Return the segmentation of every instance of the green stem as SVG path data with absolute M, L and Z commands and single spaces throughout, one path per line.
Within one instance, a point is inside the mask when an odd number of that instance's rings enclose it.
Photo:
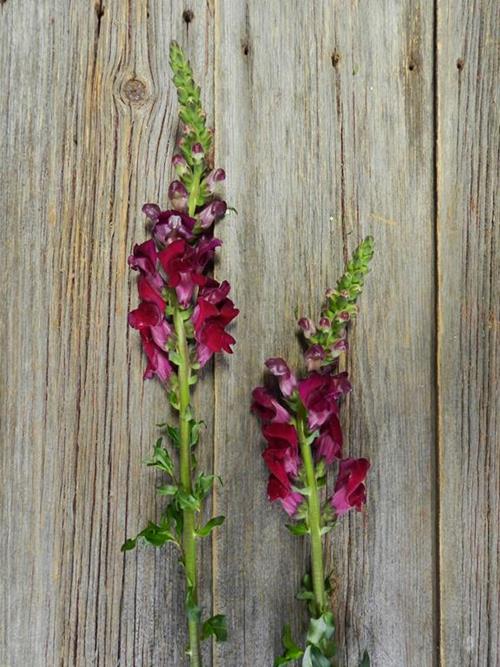
M 311 551 L 312 571 L 313 589 L 319 613 L 323 612 L 326 606 L 326 600 L 324 580 L 324 575 L 323 554 L 321 532 L 321 519 L 320 502 L 314 464 L 310 445 L 307 441 L 305 429 L 305 423 L 303 418 L 299 418 L 297 422 L 297 426 L 299 441 L 304 468 L 306 475 L 306 482 L 310 492 L 307 497 L 308 507 L 308 522 L 311 538 Z
M 203 170 L 203 166 L 199 164 L 194 166 L 193 173 L 193 180 L 191 185 L 190 190 L 188 201 L 188 215 L 192 217 L 195 213 L 196 209 L 199 192 L 201 177 Z
M 184 323 L 181 309 L 177 306 L 174 311 L 174 324 L 177 337 L 177 350 L 180 358 L 178 374 L 179 384 L 179 418 L 180 440 L 180 480 L 183 490 L 188 494 L 192 494 L 192 482 L 190 432 L 191 413 L 190 408 L 190 388 L 189 381 L 190 371 L 189 356 Z M 183 513 L 183 530 L 182 543 L 187 584 L 191 589 L 192 602 L 197 605 L 197 573 L 196 550 L 195 521 L 194 510 L 185 509 Z M 201 667 L 199 622 L 188 615 L 189 647 L 190 663 L 191 667 Z

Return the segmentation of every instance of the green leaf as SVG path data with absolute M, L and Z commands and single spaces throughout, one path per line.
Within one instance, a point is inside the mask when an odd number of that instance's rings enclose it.
M 220 526 L 225 521 L 225 517 L 221 515 L 212 518 L 202 527 L 197 530 L 196 533 L 199 537 L 205 537 L 209 535 L 215 527 Z
M 201 425 L 205 425 L 205 422 L 202 420 L 199 421 L 193 420 L 190 423 L 190 446 L 193 447 L 198 443 Z
M 212 616 L 203 623 L 201 634 L 201 639 L 204 640 L 211 636 L 215 636 L 216 641 L 227 641 L 227 628 L 226 617 L 221 614 Z
M 152 467 L 155 467 L 167 473 L 168 475 L 173 476 L 174 468 L 173 462 L 167 450 L 160 446 L 162 442 L 162 438 L 159 438 L 154 449 L 153 456 L 149 459 L 144 461 L 145 465 Z
M 178 489 L 176 496 L 176 498 L 180 508 L 184 510 L 200 511 L 200 503 L 197 497 L 192 494 L 188 494 L 182 489 Z
M 302 667 L 331 667 L 331 661 L 321 653 L 320 649 L 314 646 L 309 645 L 306 649 L 303 659 L 302 663 Z
M 158 494 L 164 496 L 171 496 L 176 494 L 179 488 L 175 485 L 169 484 L 165 485 L 156 488 Z
M 282 645 L 285 650 L 283 655 L 277 658 L 274 663 L 274 667 L 280 667 L 281 665 L 285 665 L 298 659 L 305 653 L 294 641 L 291 635 L 291 630 L 289 625 L 285 625 L 283 629 L 282 638 Z
M 167 542 L 173 542 L 177 544 L 177 541 L 174 535 L 164 526 L 159 526 L 153 522 L 149 522 L 147 528 L 142 531 L 137 537 L 141 537 L 148 543 L 156 547 L 162 546 Z
M 194 485 L 193 493 L 196 498 L 200 501 L 204 500 L 209 494 L 211 490 L 216 479 L 222 482 L 219 476 L 213 475 L 205 475 L 204 473 L 200 473 L 196 479 Z
M 320 647 L 325 640 L 329 640 L 332 638 L 335 629 L 333 621 L 333 616 L 331 612 L 324 612 L 318 619 L 312 618 L 311 617 L 307 634 L 307 641 L 315 646 Z
M 298 536 L 302 536 L 307 534 L 310 532 L 307 524 L 303 521 L 292 524 L 286 524 L 287 529 L 294 535 Z
M 360 667 L 370 667 L 370 661 L 368 652 L 365 649 L 362 660 L 359 666 Z
M 173 426 L 169 424 L 166 424 L 165 429 L 168 436 L 173 446 L 174 446 L 179 449 L 180 437 L 179 431 L 178 427 Z
M 168 354 L 169 360 L 170 361 L 178 366 L 182 366 L 182 359 L 178 352 L 174 350 L 170 350 Z
M 130 539 L 130 538 L 125 541 L 121 547 L 121 551 L 123 552 L 131 550 L 135 548 L 137 543 L 137 539 Z

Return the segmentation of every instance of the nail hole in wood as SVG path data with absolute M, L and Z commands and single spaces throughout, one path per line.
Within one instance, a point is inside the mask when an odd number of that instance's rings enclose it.
M 103 2 L 98 1 L 95 5 L 95 12 L 98 19 L 99 20 L 101 19 L 104 14 L 105 9 L 103 4 L 101 3 Z
M 182 15 L 183 19 L 186 24 L 190 24 L 194 18 L 194 14 L 192 10 L 191 9 L 188 9 L 184 10 Z
M 410 71 L 414 71 L 416 69 L 416 65 L 415 62 L 411 61 L 410 62 L 408 66 L 408 70 Z
M 465 62 L 464 64 L 464 58 L 459 58 L 457 61 L 456 66 L 459 71 L 463 70 Z
M 247 56 L 249 53 L 250 49 L 248 43 L 244 43 L 242 46 L 242 50 L 244 55 Z
M 335 50 L 331 55 L 331 62 L 333 67 L 336 68 L 339 64 L 342 56 L 339 52 Z

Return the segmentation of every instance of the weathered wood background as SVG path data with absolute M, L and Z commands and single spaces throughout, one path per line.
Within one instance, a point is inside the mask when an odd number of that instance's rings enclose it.
M 267 667 L 278 649 L 282 623 L 304 630 L 304 615 L 293 595 L 308 561 L 303 543 L 286 532 L 280 511 L 267 505 L 257 423 L 248 412 L 250 389 L 261 380 L 264 358 L 273 354 L 299 360 L 294 336 L 295 312 L 315 314 L 325 288 L 333 284 L 345 258 L 364 234 L 374 234 L 378 250 L 361 304 L 361 315 L 350 335 L 354 391 L 343 413 L 349 452 L 373 459 L 367 513 L 348 517 L 329 543 L 329 560 L 335 574 L 334 602 L 345 667 L 354 667 L 366 646 L 376 667 L 499 667 L 500 454 L 498 444 L 499 234 L 494 222 L 498 205 L 500 4 L 494 0 L 102 0 L 0 0 L 0 221 L 2 237 L 1 361 L 2 507 L 1 667 L 90 666 L 151 667 L 184 665 L 183 593 L 173 552 L 142 549 L 124 557 L 118 549 L 124 538 L 155 514 L 154 477 L 141 466 L 166 408 L 160 387 L 141 380 L 143 364 L 137 336 L 126 327 L 126 312 L 137 299 L 125 260 L 134 242 L 145 238 L 142 202 L 165 202 L 178 109 L 168 66 L 168 44 L 173 37 L 186 48 L 202 86 L 207 112 L 216 127 L 217 161 L 228 173 L 227 199 L 240 213 L 218 229 L 225 243 L 217 273 L 230 279 L 241 314 L 235 328 L 237 353 L 209 370 L 197 408 L 208 424 L 202 450 L 203 467 L 213 464 L 226 482 L 212 501 L 228 523 L 204 549 L 203 604 L 230 617 L 230 642 L 206 649 L 207 665 Z

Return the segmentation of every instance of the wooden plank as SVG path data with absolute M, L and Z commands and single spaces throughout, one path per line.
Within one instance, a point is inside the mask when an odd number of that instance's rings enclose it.
M 239 210 L 239 217 L 219 230 L 226 245 L 217 274 L 230 279 L 242 314 L 236 327 L 237 354 L 216 366 L 216 467 L 226 482 L 217 497 L 217 511 L 229 517 L 215 544 L 216 604 L 230 616 L 231 642 L 216 648 L 214 665 L 266 665 L 279 650 L 281 625 L 291 621 L 294 631 L 303 633 L 305 616 L 294 597 L 307 562 L 302 542 L 286 533 L 283 515 L 265 501 L 265 472 L 260 456 L 258 426 L 247 410 L 251 387 L 261 382 L 264 358 L 275 354 L 287 357 L 293 364 L 299 360 L 294 312 L 315 314 L 325 288 L 335 281 L 345 256 L 365 233 L 374 233 L 378 251 L 361 305 L 362 313 L 352 332 L 351 370 L 355 389 L 344 415 L 349 453 L 373 459 L 367 517 L 351 516 L 334 535 L 331 556 L 336 576 L 335 609 L 342 643 L 341 664 L 357 667 L 361 650 L 369 647 L 375 667 L 430 666 L 435 661 L 433 540 L 434 534 L 433 463 L 435 451 L 433 216 L 432 5 L 422 1 L 364 3 L 238 2 L 222 0 L 216 5 L 216 119 L 218 156 L 228 172 L 228 200 Z
M 496 214 L 498 209 L 499 139 L 499 53 L 500 5 L 492 0 L 474 3 L 438 0 L 438 213 L 439 313 L 438 364 L 439 380 L 440 506 L 441 653 L 443 666 L 488 667 L 500 664 L 500 574 L 499 570 L 500 490 L 500 450 L 498 436 L 500 358 L 498 334 L 500 319 L 499 277 L 500 273 L 499 236 Z
M 156 437 L 155 423 L 163 419 L 166 403 L 160 387 L 142 383 L 143 360 L 136 334 L 127 330 L 126 312 L 136 301 L 134 278 L 128 275 L 126 260 L 133 243 L 145 237 L 141 203 L 159 199 L 165 204 L 174 134 L 177 127 L 177 106 L 168 65 L 168 44 L 174 36 L 187 47 L 201 79 L 210 114 L 212 106 L 212 3 L 193 2 L 190 23 L 183 18 L 184 4 L 179 1 L 82 3 L 9 1 L 0 4 L 2 181 L 1 212 L 5 278 L 2 287 L 2 420 L 3 464 L 8 483 L 3 504 L 3 641 L 0 660 L 1 665 L 131 665 L 182 664 L 186 639 L 183 631 L 183 590 L 174 553 L 146 550 L 125 557 L 118 552 L 122 540 L 155 513 L 153 476 L 140 465 Z M 209 378 L 207 400 L 198 406 L 210 425 L 212 404 Z M 210 582 L 204 582 L 203 596 L 206 601 Z M 203 463 L 209 464 L 209 447 Z

